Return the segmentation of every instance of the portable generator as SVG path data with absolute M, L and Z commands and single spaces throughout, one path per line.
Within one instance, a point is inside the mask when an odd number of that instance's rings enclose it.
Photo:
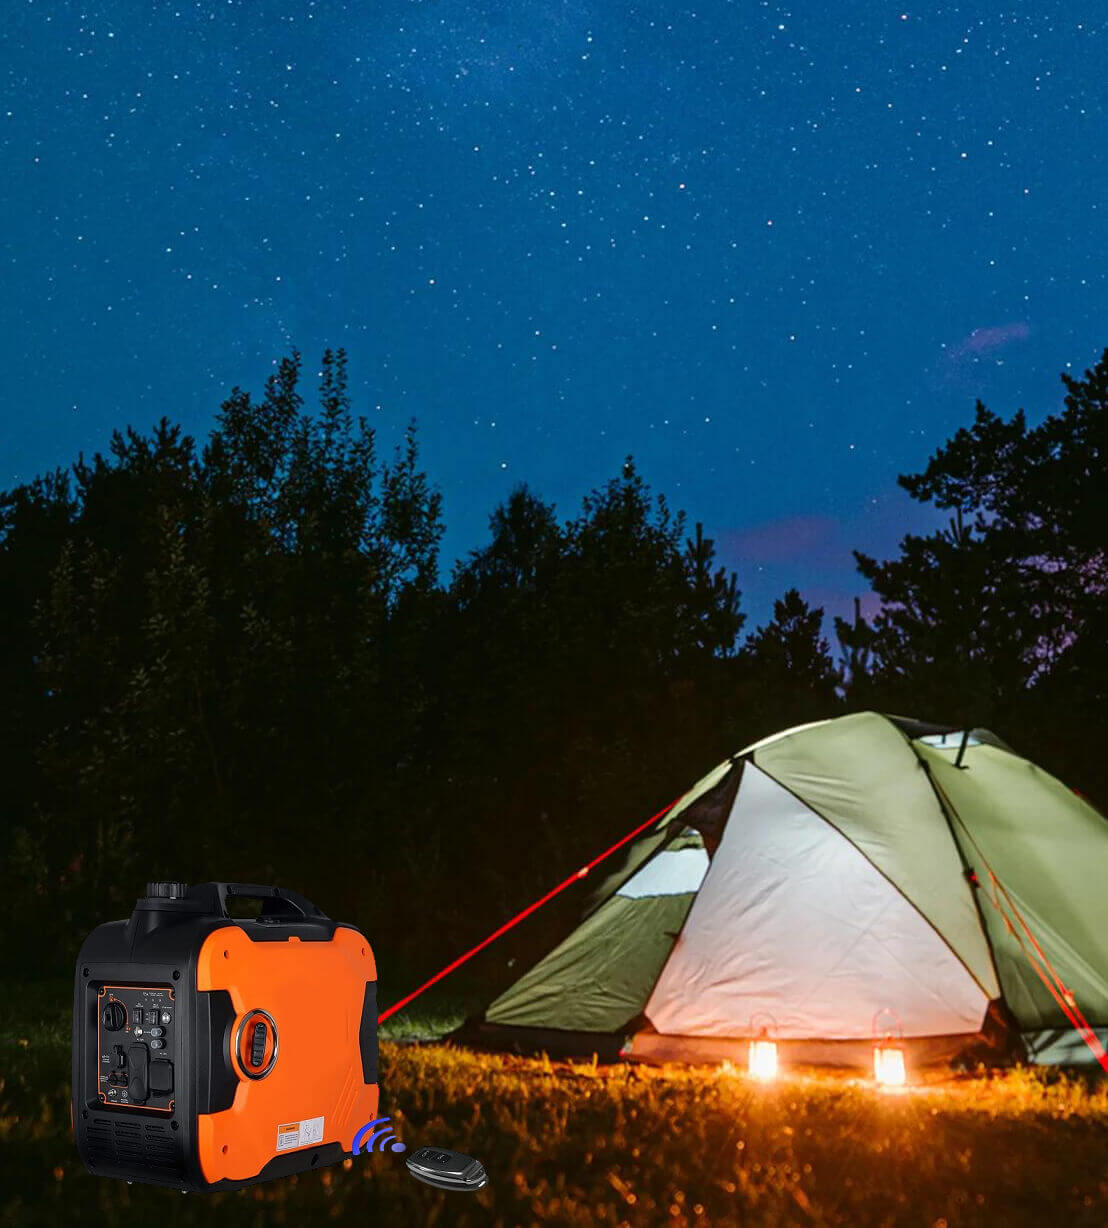
M 376 970 L 370 943 L 355 927 L 333 921 L 297 892 L 254 884 L 150 882 L 129 919 L 102 924 L 84 941 L 76 966 L 72 1044 L 73 1125 L 78 1152 L 91 1173 L 195 1191 L 232 1188 L 334 1163 L 350 1152 L 359 1128 L 376 1117 L 378 1108 Z M 249 919 L 229 916 L 228 902 L 233 896 L 262 901 L 258 916 Z

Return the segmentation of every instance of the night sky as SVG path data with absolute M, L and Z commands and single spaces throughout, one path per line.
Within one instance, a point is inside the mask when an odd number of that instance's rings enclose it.
M 232 384 L 259 389 L 277 357 L 298 346 L 311 379 L 324 346 L 347 347 L 355 402 L 391 448 L 410 416 L 421 422 L 424 463 L 446 498 L 446 562 L 486 539 L 488 511 L 523 480 L 567 515 L 632 452 L 647 480 L 714 535 L 757 621 L 790 583 L 837 613 L 863 590 L 849 548 L 889 555 L 903 531 L 938 523 L 894 486 L 970 416 L 976 395 L 1006 414 L 1023 404 L 1034 421 L 1060 404 L 1059 370 L 1088 367 L 1108 342 L 1107 24 L 1096 5 L 1051 2 L 912 7 L 852 0 L 797 5 L 437 0 L 318 3 L 12 2 L 0 38 L 0 187 L 3 209 L 0 321 L 0 487 L 105 447 L 114 426 L 148 427 L 164 412 L 202 437 Z

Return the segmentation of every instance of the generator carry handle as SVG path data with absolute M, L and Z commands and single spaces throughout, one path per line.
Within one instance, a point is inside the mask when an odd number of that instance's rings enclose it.
M 247 883 L 211 882 L 194 887 L 190 895 L 207 895 L 208 910 L 229 919 L 228 902 L 230 897 L 262 900 L 261 917 L 309 918 L 327 918 L 325 914 L 305 897 L 290 889 L 273 886 Z

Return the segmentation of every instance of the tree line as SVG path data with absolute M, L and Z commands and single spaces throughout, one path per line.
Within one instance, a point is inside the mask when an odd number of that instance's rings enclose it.
M 14 970 L 65 974 L 85 931 L 101 920 L 126 915 L 147 878 L 230 878 L 296 886 L 331 914 L 359 922 L 395 969 L 429 970 L 479 937 L 746 742 L 789 725 L 865 708 L 986 726 L 1093 798 L 1108 797 L 1108 771 L 1098 744 L 1108 678 L 1108 352 L 1080 379 L 1065 375 L 1065 407 L 1035 426 L 977 405 L 974 418 L 900 485 L 914 498 L 949 512 L 948 528 L 904 539 L 894 559 L 855 558 L 881 604 L 874 619 L 835 620 L 835 652 L 823 632 L 823 611 L 788 591 L 764 626 L 748 630 L 737 576 L 718 564 L 713 542 L 651 490 L 630 459 L 568 519 L 524 485 L 491 512 L 489 539 L 443 574 L 439 556 L 443 501 L 421 466 L 415 424 L 394 454 L 383 457 L 372 429 L 352 412 L 344 351 L 326 352 L 310 408 L 299 354 L 283 359 L 259 396 L 234 388 L 203 445 L 165 418 L 149 433 L 118 431 L 104 454 L 0 494 L 0 650 L 5 688 L 0 756 L 7 835 L 2 880 L 11 913 L 29 922 L 5 950 Z M 540 949 L 560 923 L 558 911 L 510 939 L 504 952 Z

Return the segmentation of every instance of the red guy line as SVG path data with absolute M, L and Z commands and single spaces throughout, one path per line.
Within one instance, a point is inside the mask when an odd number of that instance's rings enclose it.
M 993 891 L 985 896 L 1002 917 L 1021 950 L 1072 1026 L 1090 1050 L 1103 1070 L 1108 1074 L 1108 1055 L 1077 1003 L 1075 996 L 1066 986 L 1032 931 L 1009 892 L 993 870 L 982 850 L 940 784 L 929 774 L 932 785 L 949 814 L 956 818 L 986 868 Z M 1001 893 L 1035 950 L 1030 952 L 1017 931 L 1000 900 Z
M 1075 1030 L 1088 1047 L 1102 1068 L 1108 1073 L 1108 1056 L 1095 1033 L 1077 1003 L 1074 995 L 1065 985 L 1007 890 L 986 862 L 986 866 L 994 891 L 990 901 L 1012 929 L 1011 922 L 999 900 L 999 893 L 1003 893 L 1015 916 L 1034 948 L 1034 953 L 1028 951 L 1019 935 L 1012 930 L 1022 951 Z
M 677 798 L 650 818 L 637 826 L 621 839 L 493 932 L 475 946 L 454 960 L 413 991 L 377 1016 L 379 1024 L 404 1008 L 425 991 L 464 963 L 569 886 L 585 877 L 597 865 L 659 820 L 682 799 Z

